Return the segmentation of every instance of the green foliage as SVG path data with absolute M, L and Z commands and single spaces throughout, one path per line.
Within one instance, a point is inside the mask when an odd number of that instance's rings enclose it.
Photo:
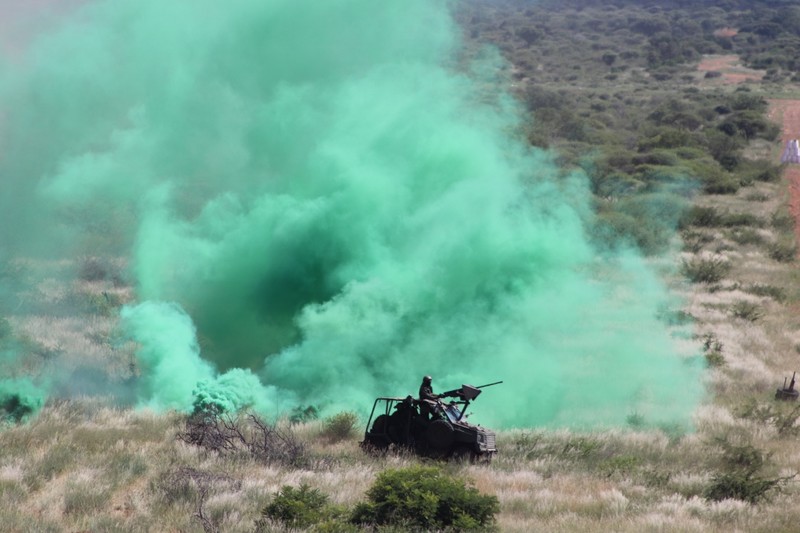
M 782 166 L 771 164 L 766 161 L 752 161 L 746 160 L 739 164 L 737 169 L 737 173 L 740 177 L 740 181 L 744 184 L 751 184 L 754 182 L 767 182 L 772 183 L 776 182 L 781 178 L 782 172 Z
M 795 220 L 789 212 L 782 209 L 778 209 L 772 215 L 770 221 L 770 225 L 776 230 L 780 232 L 790 234 L 793 232 L 795 225 Z
M 602 461 L 598 465 L 598 470 L 601 475 L 608 478 L 616 476 L 627 476 L 633 473 L 641 464 L 641 459 L 633 455 L 618 455 Z
M 726 170 L 733 170 L 741 164 L 742 160 L 741 151 L 746 142 L 741 137 L 728 135 L 718 129 L 709 129 L 705 131 L 705 144 L 709 154 Z
M 656 254 L 666 249 L 677 225 L 679 217 L 685 208 L 685 199 L 677 195 L 666 193 L 633 194 L 614 202 L 598 202 L 598 213 L 593 230 L 594 238 L 607 246 L 620 242 L 633 243 L 646 255 Z
M 713 477 L 710 485 L 704 492 L 705 498 L 716 501 L 728 499 L 739 499 L 754 504 L 766 498 L 769 492 L 786 482 L 786 478 L 765 478 L 757 476 L 751 471 L 746 469 L 739 469 L 720 473 Z
M 737 93 L 732 96 L 730 100 L 730 108 L 735 111 L 755 111 L 759 113 L 765 113 L 768 107 L 768 103 L 763 96 L 750 94 L 751 93 Z
M 786 300 L 786 291 L 780 287 L 769 285 L 756 284 L 742 289 L 746 292 L 758 296 L 769 297 L 778 302 L 782 302 Z
M 776 135 L 775 126 L 768 121 L 764 116 L 762 112 L 747 110 L 734 113 L 728 116 L 718 127 L 725 134 L 731 136 L 740 135 L 749 140 L 758 137 L 762 137 L 768 140 L 774 140 Z
M 782 239 L 771 244 L 769 248 L 769 255 L 773 260 L 784 263 L 791 263 L 797 258 L 797 248 L 793 240 Z
M 680 227 L 696 226 L 701 227 L 713 227 L 721 225 L 722 221 L 722 217 L 718 211 L 713 207 L 697 206 L 692 206 L 681 218 Z
M 291 486 L 283 486 L 268 505 L 262 511 L 262 517 L 281 523 L 287 527 L 296 528 L 306 528 L 318 523 L 329 515 L 331 511 L 328 501 L 328 497 L 317 489 L 312 488 L 304 483 L 298 489 Z
M 795 437 L 800 435 L 800 427 L 796 424 L 800 416 L 800 406 L 792 402 L 781 402 L 761 403 L 751 399 L 741 406 L 736 412 L 739 417 L 775 427 L 780 435 L 786 437 Z
M 754 228 L 760 228 L 765 226 L 765 221 L 757 216 L 749 213 L 734 213 L 732 214 L 726 214 L 720 218 L 720 225 L 726 227 L 737 227 L 744 226 Z
M 358 416 L 352 412 L 342 412 L 326 419 L 323 424 L 322 432 L 322 436 L 331 441 L 336 442 L 348 439 L 354 436 L 359 420 Z
M 641 429 L 645 427 L 646 420 L 645 420 L 644 416 L 639 413 L 634 412 L 626 416 L 626 424 L 630 427 L 634 429 Z
M 709 367 L 720 367 L 725 365 L 725 359 L 723 353 L 723 345 L 713 333 L 708 333 L 703 336 L 703 346 L 706 361 Z
M 735 194 L 739 189 L 741 185 L 739 181 L 734 178 L 736 177 L 730 176 L 720 175 L 707 180 L 704 189 L 705 192 L 709 194 Z
M 764 237 L 757 231 L 747 228 L 736 229 L 729 233 L 729 238 L 740 245 L 758 245 L 764 243 L 765 241 Z
M 598 441 L 592 438 L 582 437 L 575 437 L 569 439 L 564 445 L 561 453 L 563 456 L 582 459 L 586 459 L 600 449 L 601 445 Z
M 418 466 L 402 469 L 392 469 L 382 472 L 367 493 L 368 501 L 357 506 L 352 515 L 352 521 L 357 524 L 386 525 L 398 525 L 408 529 L 461 531 L 479 529 L 485 531 L 493 527 L 495 514 L 499 513 L 499 502 L 495 496 L 483 495 L 462 480 L 449 477 L 436 468 Z
M 718 257 L 712 257 L 710 258 L 695 258 L 683 260 L 681 270 L 684 276 L 694 283 L 716 283 L 720 281 L 727 275 L 731 268 L 730 263 L 723 259 Z
M 730 309 L 732 316 L 752 322 L 756 321 L 763 317 L 764 312 L 760 305 L 745 300 L 741 300 L 733 304 Z
M 293 408 L 289 416 L 289 421 L 294 424 L 307 422 L 315 420 L 319 418 L 319 412 L 316 406 L 312 405 L 306 406 L 297 406 Z
M 718 443 L 723 449 L 721 471 L 713 476 L 711 482 L 704 492 L 704 497 L 710 500 L 719 501 L 726 499 L 738 499 L 754 504 L 766 499 L 771 491 L 778 489 L 795 476 L 785 477 L 766 477 L 762 472 L 769 458 L 751 444 L 735 445 L 721 439 Z
M 101 488 L 90 486 L 86 484 L 71 484 L 67 489 L 64 495 L 64 514 L 83 515 L 93 515 L 104 508 L 108 503 L 110 499 L 110 495 L 108 491 Z
M 39 459 L 33 467 L 27 469 L 24 475 L 23 480 L 32 490 L 36 490 L 49 481 L 66 470 L 72 465 L 80 455 L 79 451 L 74 445 L 59 444 L 51 447 L 41 459 Z

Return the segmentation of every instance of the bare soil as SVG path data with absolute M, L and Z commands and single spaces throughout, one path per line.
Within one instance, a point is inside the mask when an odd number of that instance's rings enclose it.
M 735 36 L 738 34 L 738 30 L 730 27 L 725 27 L 714 31 L 713 34 L 716 37 L 730 38 Z
M 766 71 L 750 69 L 741 64 L 738 56 L 734 54 L 728 55 L 708 55 L 703 57 L 697 67 L 698 72 L 721 72 L 720 78 L 711 78 L 707 81 L 716 81 L 723 84 L 738 84 L 750 81 L 760 81 L 764 76 Z

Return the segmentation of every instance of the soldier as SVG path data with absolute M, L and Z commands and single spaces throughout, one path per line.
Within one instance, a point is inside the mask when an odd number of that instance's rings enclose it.
M 431 384 L 432 382 L 432 378 L 429 374 L 423 377 L 423 379 L 419 391 L 420 409 L 420 413 L 426 421 L 427 419 L 428 421 L 431 410 L 427 401 L 435 402 L 441 397 L 433 392 Z
M 419 400 L 429 400 L 434 401 L 439 399 L 441 397 L 438 395 L 433 393 L 431 384 L 432 382 L 432 378 L 429 374 L 423 377 L 422 383 L 419 390 Z

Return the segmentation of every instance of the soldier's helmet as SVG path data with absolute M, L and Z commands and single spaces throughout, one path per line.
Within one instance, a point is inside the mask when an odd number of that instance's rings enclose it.
M 423 377 L 423 384 L 430 384 L 432 381 L 432 377 L 429 375 L 427 375 Z

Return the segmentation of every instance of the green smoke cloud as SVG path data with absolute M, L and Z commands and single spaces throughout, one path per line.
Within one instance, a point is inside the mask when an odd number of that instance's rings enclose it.
M 139 303 L 122 309 L 121 327 L 139 343 L 140 404 L 187 409 L 198 399 L 234 408 L 252 406 L 265 411 L 312 403 L 330 409 L 367 409 L 375 396 L 413 394 L 423 374 L 434 374 L 437 387 L 505 380 L 476 404 L 484 422 L 506 426 L 539 424 L 597 426 L 620 424 L 634 411 L 655 422 L 686 422 L 701 395 L 698 362 L 678 357 L 675 339 L 655 314 L 669 297 L 649 267 L 633 252 L 601 257 L 590 245 L 584 229 L 591 218 L 588 189 L 581 175 L 563 176 L 546 153 L 529 148 L 517 133 L 522 116 L 495 76 L 501 63 L 491 52 L 467 62 L 446 3 L 437 1 L 311 0 L 118 0 L 87 2 L 56 31 L 41 38 L 22 64 L 8 66 L 2 76 L 2 223 L 16 230 L 3 240 L 18 253 L 77 253 L 86 227 L 105 227 L 114 239 L 92 239 L 93 252 L 130 254 Z

